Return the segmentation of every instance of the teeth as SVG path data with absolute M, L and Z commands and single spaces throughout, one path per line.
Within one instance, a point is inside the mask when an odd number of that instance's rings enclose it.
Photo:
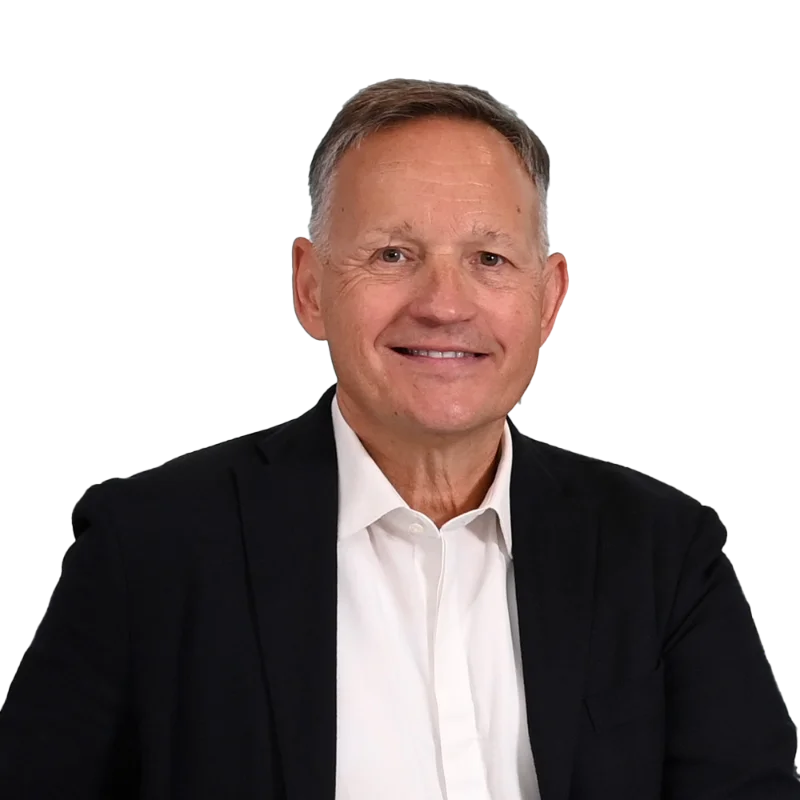
M 464 358 L 472 355 L 473 354 L 460 351 L 442 351 L 409 349 L 409 353 L 413 355 L 437 358 Z

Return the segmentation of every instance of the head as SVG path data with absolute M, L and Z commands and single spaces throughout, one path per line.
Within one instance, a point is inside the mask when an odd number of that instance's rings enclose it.
M 516 114 L 483 91 L 467 86 L 408 80 L 393 80 L 371 85 L 354 96 L 341 110 L 313 156 L 309 179 L 312 207 L 309 238 L 296 238 L 293 247 L 294 304 L 299 321 L 312 337 L 327 341 L 337 379 L 339 400 L 351 418 L 394 429 L 398 434 L 420 438 L 460 436 L 500 422 L 521 397 L 535 372 L 539 349 L 549 335 L 568 286 L 566 262 L 561 254 L 548 254 L 546 215 L 549 161 L 544 145 Z M 415 355 L 411 350 L 465 352 L 455 358 Z

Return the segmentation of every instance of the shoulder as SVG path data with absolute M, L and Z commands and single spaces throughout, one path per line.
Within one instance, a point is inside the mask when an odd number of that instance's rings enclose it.
M 583 531 L 598 531 L 602 557 L 613 561 L 619 568 L 620 558 L 640 570 L 642 562 L 653 563 L 667 586 L 672 586 L 678 579 L 694 544 L 695 562 L 706 564 L 718 558 L 727 538 L 727 532 L 716 511 L 678 488 L 636 469 L 582 454 L 524 437 L 521 448 L 526 452 L 526 460 L 535 460 L 540 469 L 527 473 L 534 476 L 548 474 L 553 488 L 557 485 L 561 496 L 587 510 L 590 523 Z
M 170 524 L 179 521 L 184 524 L 195 519 L 206 526 L 215 516 L 235 511 L 234 469 L 259 459 L 258 444 L 284 428 L 285 423 L 179 455 L 163 463 L 126 477 L 112 477 L 89 487 L 75 505 L 72 515 L 73 530 L 77 536 L 96 519 L 113 520 L 116 526 L 141 528 L 145 519 L 149 526 Z
M 691 517 L 696 518 L 704 507 L 701 502 L 678 488 L 632 467 L 626 466 L 568 450 L 521 435 L 521 443 L 529 459 L 535 460 L 538 465 L 566 494 L 582 501 L 599 512 L 613 512 L 614 516 L 635 517 L 661 515 L 669 519 Z

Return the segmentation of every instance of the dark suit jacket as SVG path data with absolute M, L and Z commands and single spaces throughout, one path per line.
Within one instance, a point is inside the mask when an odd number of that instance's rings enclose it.
M 150 800 L 334 800 L 335 761 L 337 468 L 330 408 L 333 386 L 313 409 L 291 422 L 187 455 L 127 479 L 112 479 L 88 489 L 73 511 L 74 542 L 64 557 L 62 574 L 0 713 L 0 797 L 4 800 L 139 798 Z M 795 769 L 796 730 L 783 702 L 734 571 L 722 550 L 727 534 L 714 511 L 650 477 L 532 440 L 511 424 L 514 448 L 511 495 L 515 577 L 529 730 L 543 800 L 695 798 L 799 799 L 800 783 Z

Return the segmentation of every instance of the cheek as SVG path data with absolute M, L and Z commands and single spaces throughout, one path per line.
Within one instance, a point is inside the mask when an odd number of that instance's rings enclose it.
M 380 333 L 383 326 L 380 306 L 376 306 L 372 297 L 364 296 L 351 305 L 342 305 L 340 312 L 342 319 L 342 326 L 348 340 L 360 350 L 368 350 Z
M 359 278 L 341 281 L 327 290 L 325 306 L 325 315 L 328 320 L 332 338 L 347 344 L 348 349 L 352 352 L 358 351 L 367 352 L 372 349 L 376 340 L 391 321 L 398 305 L 396 288 L 371 282 L 359 275 Z
M 521 303 L 516 298 L 496 308 L 493 315 L 493 327 L 497 338 L 508 354 L 518 353 L 522 355 L 533 347 L 538 347 L 540 332 L 540 314 L 538 306 L 532 298 L 527 298 Z

